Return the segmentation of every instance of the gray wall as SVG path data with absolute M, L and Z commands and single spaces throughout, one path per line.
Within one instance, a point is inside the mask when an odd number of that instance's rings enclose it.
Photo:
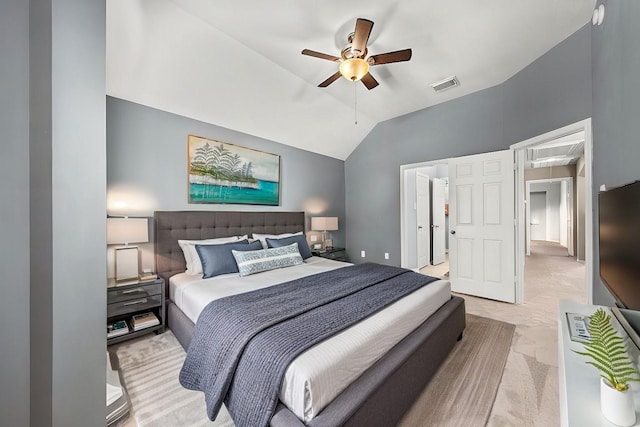
M 53 305 L 53 420 L 55 426 L 77 427 L 103 424 L 105 420 L 105 370 L 106 266 L 105 192 L 106 184 L 106 135 L 105 80 L 106 5 L 104 1 L 68 0 L 55 0 L 53 9 L 52 66 L 52 208 L 51 212 L 53 252 L 52 268 Z
M 105 110 L 104 106 L 105 6 L 103 2 L 85 2 L 81 0 L 8 0 L 0 3 L 0 126 L 4 152 L 0 159 L 0 193 L 4 202 L 0 205 L 0 223 L 3 246 L 0 262 L 4 286 L 0 314 L 2 325 L 0 339 L 0 382 L 5 390 L 0 395 L 0 418 L 3 426 L 73 426 L 102 425 L 105 421 L 105 354 L 104 319 L 106 315 L 104 214 L 105 210 Z M 90 162 L 78 160 L 78 156 L 90 158 Z
M 3 243 L 0 247 L 0 271 L 2 275 L 2 297 L 0 301 L 0 351 L 0 380 L 3 390 L 0 394 L 0 424 L 9 427 L 21 427 L 29 425 L 29 302 L 29 102 L 29 3 L 22 0 L 3 0 L 0 4 L 0 80 L 0 139 L 2 146 L 0 162 L 0 239 Z
M 331 233 L 335 246 L 343 246 L 345 241 L 344 161 L 339 160 L 283 145 L 275 142 L 111 97 L 107 97 L 107 155 L 108 213 L 112 215 L 126 214 L 152 217 L 154 210 L 250 210 L 269 211 L 302 210 L 306 212 L 308 228 L 311 216 L 338 216 L 340 230 Z M 281 155 L 281 183 L 280 206 L 225 205 L 211 204 L 187 204 L 187 136 L 192 134 Z M 142 245 L 142 267 L 153 267 L 152 244 Z M 115 203 L 125 201 L 128 206 L 119 209 Z
M 609 0 L 604 2 L 606 9 L 604 24 L 592 29 L 593 116 L 594 163 L 593 167 L 594 219 L 598 218 L 597 207 L 597 191 L 601 185 L 614 187 L 640 179 L 638 164 L 640 157 L 640 144 L 636 127 L 640 113 L 640 27 L 637 23 L 640 16 L 640 1 Z M 594 230 L 594 302 L 598 304 L 611 304 L 613 300 L 599 279 L 598 244 L 597 223 Z
M 360 262 L 359 252 L 366 249 L 367 260 L 400 266 L 400 229 L 399 194 L 400 190 L 399 171 L 400 165 L 506 149 L 512 144 L 591 116 L 591 100 L 590 23 L 582 28 L 501 85 L 378 124 L 345 162 L 347 216 L 348 220 L 347 245 L 351 259 Z M 384 261 L 384 252 L 390 252 L 390 261 Z

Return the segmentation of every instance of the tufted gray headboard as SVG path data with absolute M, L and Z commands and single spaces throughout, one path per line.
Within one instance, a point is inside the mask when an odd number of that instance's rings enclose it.
M 305 231 L 305 217 L 304 212 L 248 212 L 226 211 L 155 211 L 154 216 L 154 231 L 155 257 L 157 274 L 164 279 L 167 288 L 166 295 L 169 295 L 168 286 L 170 276 L 185 271 L 186 267 L 183 253 L 178 244 L 178 240 L 186 239 L 193 240 L 244 235 L 252 237 L 252 233 L 277 234 Z

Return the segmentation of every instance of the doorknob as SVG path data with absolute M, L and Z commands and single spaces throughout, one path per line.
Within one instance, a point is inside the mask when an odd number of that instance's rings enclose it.
M 418 226 L 418 229 L 422 229 L 423 227 L 422 226 Z
M 450 233 L 450 234 L 455 235 L 456 234 L 455 230 L 451 230 Z

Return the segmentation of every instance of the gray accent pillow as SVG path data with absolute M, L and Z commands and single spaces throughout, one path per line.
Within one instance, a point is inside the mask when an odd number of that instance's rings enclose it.
M 243 240 L 238 242 L 234 242 L 216 245 L 196 245 L 196 250 L 203 266 L 203 278 L 208 278 L 223 274 L 234 273 L 239 271 L 231 250 L 244 251 L 249 251 L 263 248 L 259 241 L 251 243 L 247 240 Z
M 296 236 L 287 237 L 278 239 L 266 238 L 268 248 L 276 248 L 290 245 L 295 242 L 298 243 L 298 249 L 303 259 L 306 259 L 312 256 L 311 251 L 304 235 L 294 235 Z
M 295 242 L 287 246 L 253 251 L 243 251 L 231 250 L 236 261 L 240 276 L 245 276 L 256 273 L 270 270 L 302 264 L 303 260 L 298 249 L 298 244 Z

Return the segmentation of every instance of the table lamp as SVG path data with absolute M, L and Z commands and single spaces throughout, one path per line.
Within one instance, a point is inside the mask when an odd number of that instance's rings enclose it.
M 107 244 L 124 244 L 124 246 L 115 248 L 115 278 L 117 282 L 134 279 L 138 279 L 139 271 L 139 251 L 137 246 L 130 246 L 129 243 L 141 243 L 148 242 L 148 227 L 147 218 L 133 218 L 126 217 L 122 218 L 107 218 Z
M 311 229 L 314 231 L 323 231 L 323 245 L 325 249 L 331 249 L 333 246 L 333 242 L 327 238 L 327 231 L 333 231 L 338 230 L 338 217 L 311 217 Z

